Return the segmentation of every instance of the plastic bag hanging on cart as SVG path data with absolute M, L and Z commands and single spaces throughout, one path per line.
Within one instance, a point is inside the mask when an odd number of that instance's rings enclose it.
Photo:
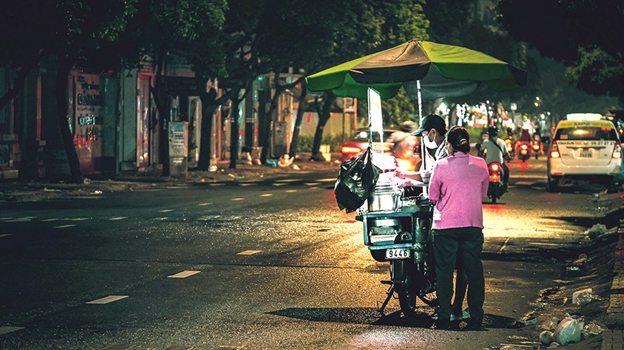
M 371 148 L 369 147 L 357 156 L 347 161 L 342 164 L 334 188 L 335 197 L 340 210 L 345 209 L 347 213 L 353 212 L 362 206 L 368 198 L 376 183 L 380 173 L 380 169 L 372 163 L 372 155 Z

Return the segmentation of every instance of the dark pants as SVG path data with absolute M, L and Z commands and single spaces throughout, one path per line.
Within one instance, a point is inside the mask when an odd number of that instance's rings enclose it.
M 508 184 L 509 180 L 509 169 L 506 163 L 502 163 L 501 166 L 503 170 L 502 182 L 505 184 Z
M 453 273 L 457 263 L 463 268 L 468 280 L 468 291 L 467 296 L 468 310 L 472 318 L 482 319 L 484 314 L 483 308 L 485 289 L 484 272 L 481 257 L 484 239 L 481 228 L 468 227 L 438 230 L 432 230 L 437 282 L 437 295 L 439 304 L 438 317 L 441 319 L 450 317 L 452 311 L 451 300 L 453 293 Z

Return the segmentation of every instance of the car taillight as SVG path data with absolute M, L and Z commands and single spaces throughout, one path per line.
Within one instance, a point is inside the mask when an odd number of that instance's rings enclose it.
M 616 140 L 614 150 L 612 156 L 613 159 L 621 159 L 622 157 L 622 150 L 619 142 L 617 141 Z
M 357 147 L 348 146 L 344 146 L 341 148 L 341 152 L 343 153 L 350 154 L 355 153 L 359 153 L 362 151 L 361 149 Z
M 557 141 L 553 141 L 552 145 L 552 149 L 550 152 L 550 157 L 553 158 L 559 158 L 560 156 L 560 154 L 558 150 L 558 146 L 556 142 Z
M 495 163 L 491 163 L 490 166 L 490 170 L 493 172 L 498 172 L 500 168 L 499 165 L 500 164 Z

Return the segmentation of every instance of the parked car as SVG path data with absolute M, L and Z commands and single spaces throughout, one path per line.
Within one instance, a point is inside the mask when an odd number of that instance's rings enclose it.
M 341 153 L 343 162 L 348 160 L 357 155 L 367 148 L 369 143 L 369 128 L 357 129 L 351 140 L 345 143 L 341 147 Z M 383 141 L 384 139 L 383 147 L 384 153 L 389 153 L 392 149 L 392 144 L 385 142 L 393 133 L 399 131 L 392 129 L 383 129 Z M 373 132 L 373 152 L 380 152 L 381 148 L 379 133 Z
M 621 180 L 622 172 L 622 155 L 623 151 L 619 134 L 614 124 L 607 120 L 565 120 L 559 122 L 547 155 L 547 167 L 548 175 L 547 191 L 552 192 L 557 190 L 559 186 L 571 185 L 580 181 L 603 183 L 608 189 L 612 189 Z

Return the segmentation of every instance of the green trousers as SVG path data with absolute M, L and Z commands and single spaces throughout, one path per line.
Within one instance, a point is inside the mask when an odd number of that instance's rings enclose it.
M 482 319 L 484 314 L 483 308 L 485 289 L 485 284 L 483 266 L 481 259 L 484 239 L 482 229 L 474 227 L 466 227 L 438 230 L 432 230 L 435 264 L 437 279 L 437 295 L 439 304 L 438 317 L 441 319 L 450 317 L 452 311 L 451 302 L 453 294 L 453 274 L 457 263 L 462 266 L 468 279 L 468 291 L 467 295 L 468 309 L 472 318 Z

